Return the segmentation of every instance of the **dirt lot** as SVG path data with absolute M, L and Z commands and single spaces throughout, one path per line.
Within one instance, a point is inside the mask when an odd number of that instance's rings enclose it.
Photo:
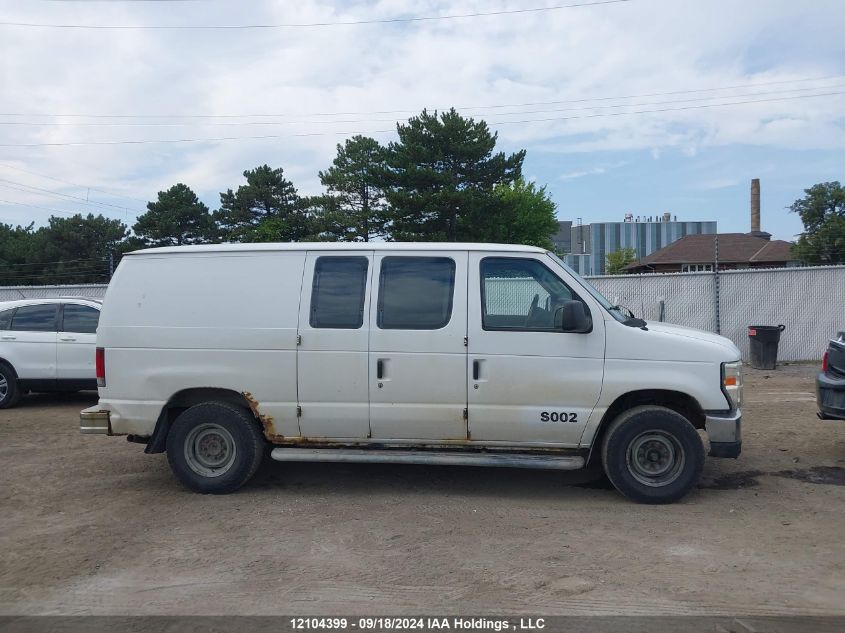
M 632 505 L 600 481 L 584 485 L 585 475 L 472 468 L 266 463 L 253 483 L 233 497 L 200 496 L 182 490 L 169 472 L 164 455 L 144 456 L 141 446 L 116 438 L 79 435 L 77 410 L 94 403 L 94 396 L 32 396 L 15 409 L 0 412 L 0 452 L 3 468 L 0 490 L 0 614 L 206 614 L 378 613 L 645 614 L 845 614 L 845 423 L 817 421 L 812 393 L 815 365 L 789 365 L 772 372 L 748 371 L 743 454 L 739 460 L 708 460 L 701 488 L 680 503 L 663 508 Z

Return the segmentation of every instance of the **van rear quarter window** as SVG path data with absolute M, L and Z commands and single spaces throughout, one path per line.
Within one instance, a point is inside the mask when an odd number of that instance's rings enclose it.
M 356 329 L 362 327 L 363 319 L 368 261 L 365 257 L 328 257 L 317 258 L 315 266 L 311 299 L 310 322 L 311 327 L 318 328 Z
M 384 257 L 381 263 L 378 303 L 378 328 L 385 329 L 432 330 L 443 328 L 449 323 L 451 316 L 455 283 L 455 263 L 453 259 L 445 257 Z

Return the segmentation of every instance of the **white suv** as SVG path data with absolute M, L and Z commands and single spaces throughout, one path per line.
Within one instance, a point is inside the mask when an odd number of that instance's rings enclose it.
M 84 389 L 96 389 L 95 364 L 95 340 L 101 305 L 99 301 L 80 298 L 53 298 L 49 299 L 26 299 L 0 303 L 0 409 L 13 406 L 22 394 L 28 391 L 76 391 Z

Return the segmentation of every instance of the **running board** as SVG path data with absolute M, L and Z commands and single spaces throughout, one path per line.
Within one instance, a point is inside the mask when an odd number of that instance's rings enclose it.
M 359 449 L 285 448 L 274 448 L 271 453 L 272 460 L 286 462 L 336 462 L 413 464 L 501 467 L 540 469 L 575 470 L 585 467 L 584 457 L 576 456 L 524 454 L 516 453 L 484 453 L 420 451 L 377 449 L 363 450 Z

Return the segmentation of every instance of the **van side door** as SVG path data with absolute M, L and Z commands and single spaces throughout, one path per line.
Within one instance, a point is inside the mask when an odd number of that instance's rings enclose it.
M 467 399 L 466 386 L 466 321 L 467 317 L 466 252 L 427 251 L 377 252 L 374 259 L 374 289 L 371 303 L 369 371 L 370 379 L 370 426 L 373 440 L 465 440 L 467 436 L 465 413 Z
M 312 251 L 307 253 L 300 301 L 299 328 L 300 343 L 297 349 L 298 401 L 301 413 L 298 423 L 303 437 L 362 439 L 369 437 L 368 339 L 370 325 L 369 290 L 371 284 L 373 253 L 369 251 Z
M 520 253 L 470 253 L 469 274 L 468 376 L 469 386 L 469 428 L 473 441 L 543 444 L 577 447 L 584 428 L 597 403 L 602 387 L 605 344 L 604 320 L 599 308 L 574 282 L 566 283 L 551 259 L 540 254 Z M 583 303 L 591 321 L 591 331 L 584 333 L 567 333 L 555 329 L 555 310 L 565 301 L 575 299 Z

